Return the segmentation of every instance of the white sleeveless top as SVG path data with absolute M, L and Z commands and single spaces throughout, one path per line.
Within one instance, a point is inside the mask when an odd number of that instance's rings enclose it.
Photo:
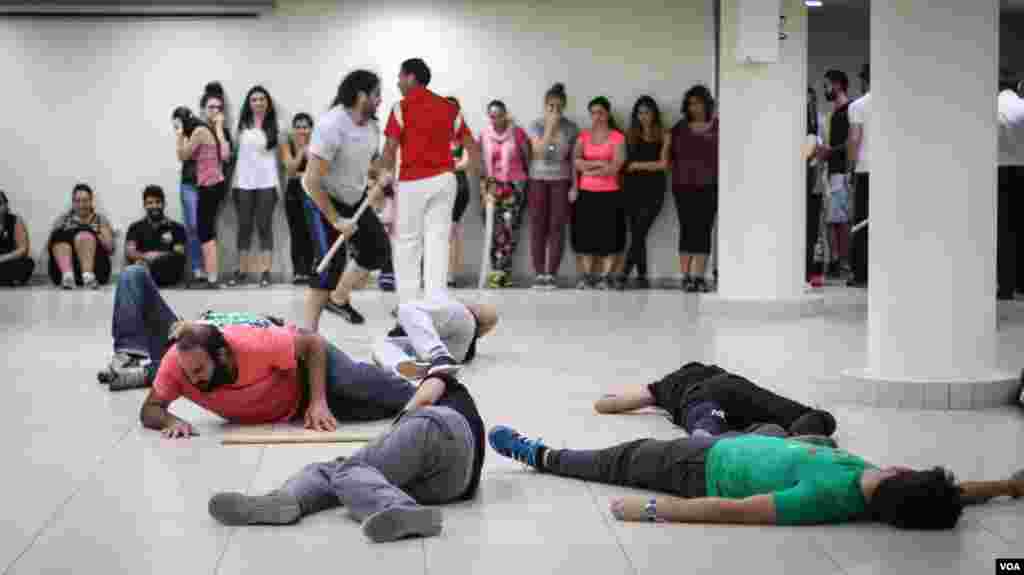
M 242 130 L 239 135 L 237 162 L 235 172 L 237 176 L 235 187 L 244 190 L 253 190 L 275 188 L 279 185 L 278 158 L 276 146 L 268 150 L 266 135 L 262 129 L 251 128 Z

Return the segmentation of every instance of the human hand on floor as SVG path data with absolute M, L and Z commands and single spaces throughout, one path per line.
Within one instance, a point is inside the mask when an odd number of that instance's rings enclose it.
M 305 417 L 305 428 L 320 431 L 335 431 L 337 428 L 337 422 L 325 401 L 311 403 L 306 412 Z
M 180 421 L 170 426 L 165 428 L 161 432 L 164 437 L 169 439 L 182 438 L 188 438 L 193 435 L 198 436 L 199 434 L 188 422 Z
M 626 496 L 613 499 L 610 504 L 610 510 L 613 516 L 620 521 L 639 522 L 641 521 L 646 522 L 650 520 L 647 514 L 646 507 L 651 498 L 642 496 Z

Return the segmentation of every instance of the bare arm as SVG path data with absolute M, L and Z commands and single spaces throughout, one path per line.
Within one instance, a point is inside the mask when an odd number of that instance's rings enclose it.
M 300 149 L 297 153 L 293 154 L 290 145 L 286 143 L 281 146 L 279 152 L 280 160 L 285 167 L 286 173 L 290 178 L 296 175 L 304 153 L 304 149 Z
M 339 219 L 339 215 L 333 204 L 329 201 L 326 193 L 321 189 L 321 178 L 325 176 L 328 170 L 328 162 L 311 153 L 307 167 L 302 180 L 307 194 L 314 202 L 328 221 L 334 223 Z
M 113 253 L 114 249 L 113 236 L 113 231 L 109 224 L 103 223 L 98 226 L 98 234 L 99 242 L 108 253 Z
M 432 405 L 443 395 L 446 389 L 446 383 L 441 378 L 433 377 L 422 380 L 415 394 L 409 401 L 403 411 L 411 411 L 421 407 Z
M 612 414 L 639 409 L 655 405 L 655 399 L 646 385 L 632 387 L 622 393 L 607 395 L 596 401 L 594 405 L 595 410 L 599 413 L 606 414 Z
M 0 256 L 0 262 L 10 261 L 28 256 L 30 249 L 29 238 L 26 227 L 23 222 L 22 218 L 18 216 L 15 226 L 15 238 L 16 248 L 11 252 Z
M 730 499 L 714 497 L 704 497 L 688 499 L 666 496 L 655 497 L 656 505 L 656 520 L 665 522 L 690 523 L 745 524 L 771 525 L 776 523 L 776 511 L 772 495 L 758 495 L 741 499 Z M 625 521 L 650 521 L 646 509 L 651 497 L 631 496 L 612 501 L 612 511 L 616 518 Z
M 151 389 L 140 410 L 140 420 L 143 426 L 149 429 L 161 431 L 168 437 L 186 437 L 198 434 L 189 423 L 175 416 L 168 411 L 169 403 L 160 400 L 155 397 L 153 388 Z
M 326 400 L 327 346 L 323 337 L 318 334 L 301 329 L 295 337 L 295 352 L 298 363 L 305 372 L 309 387 L 309 406 L 305 415 L 305 427 L 323 431 L 334 431 L 337 427 L 337 422 L 330 410 Z
M 125 252 L 125 256 L 129 263 L 140 263 L 145 262 L 146 258 L 144 254 L 137 249 L 137 243 L 133 240 L 126 241 Z
M 847 143 L 848 162 L 849 162 L 850 171 L 853 171 L 859 157 L 860 148 L 863 136 L 863 124 L 851 124 L 849 139 Z
M 592 170 L 592 175 L 605 176 L 617 175 L 621 171 L 626 159 L 625 144 L 618 144 L 615 148 L 615 155 L 613 160 L 609 162 L 598 162 L 601 168 L 596 168 Z
M 474 166 L 480 166 L 481 160 L 481 150 L 477 143 L 473 138 L 472 135 L 467 132 L 464 136 L 462 141 L 463 145 L 464 153 L 467 157 L 467 168 L 470 175 L 477 176 Z

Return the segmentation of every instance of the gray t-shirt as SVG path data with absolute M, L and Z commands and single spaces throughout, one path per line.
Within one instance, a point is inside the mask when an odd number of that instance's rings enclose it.
M 348 111 L 339 105 L 331 109 L 319 118 L 312 135 L 309 149 L 312 154 L 330 163 L 327 176 L 322 179 L 322 188 L 335 199 L 351 204 L 357 202 L 362 196 L 367 185 L 368 171 L 372 158 L 378 153 L 380 142 L 380 131 L 376 120 L 369 120 L 366 125 L 360 126 L 353 121 Z
M 557 142 L 549 146 L 545 151 L 544 159 L 530 161 L 530 175 L 533 179 L 542 180 L 570 180 L 572 176 L 572 156 L 577 138 L 579 134 L 579 128 L 575 123 L 563 117 L 560 122 L 558 130 L 560 135 Z M 531 138 L 541 138 L 544 134 L 544 119 L 538 119 L 529 125 L 528 133 Z

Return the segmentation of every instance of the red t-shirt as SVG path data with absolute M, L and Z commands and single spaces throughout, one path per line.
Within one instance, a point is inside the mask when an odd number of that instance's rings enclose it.
M 399 141 L 399 181 L 411 181 L 429 178 L 455 170 L 449 142 L 456 141 L 461 142 L 470 132 L 457 106 L 446 99 L 420 86 L 408 91 L 405 97 L 392 108 L 385 130 L 385 137 Z
M 219 387 L 209 393 L 205 393 L 189 382 L 179 364 L 177 346 L 172 347 L 164 356 L 153 385 L 153 396 L 160 401 L 171 402 L 182 396 L 234 423 L 253 424 L 286 421 L 296 414 L 302 397 L 295 354 L 295 342 L 296 332 L 294 327 L 259 327 L 240 325 L 222 327 L 222 332 L 237 362 L 238 376 L 235 383 Z

